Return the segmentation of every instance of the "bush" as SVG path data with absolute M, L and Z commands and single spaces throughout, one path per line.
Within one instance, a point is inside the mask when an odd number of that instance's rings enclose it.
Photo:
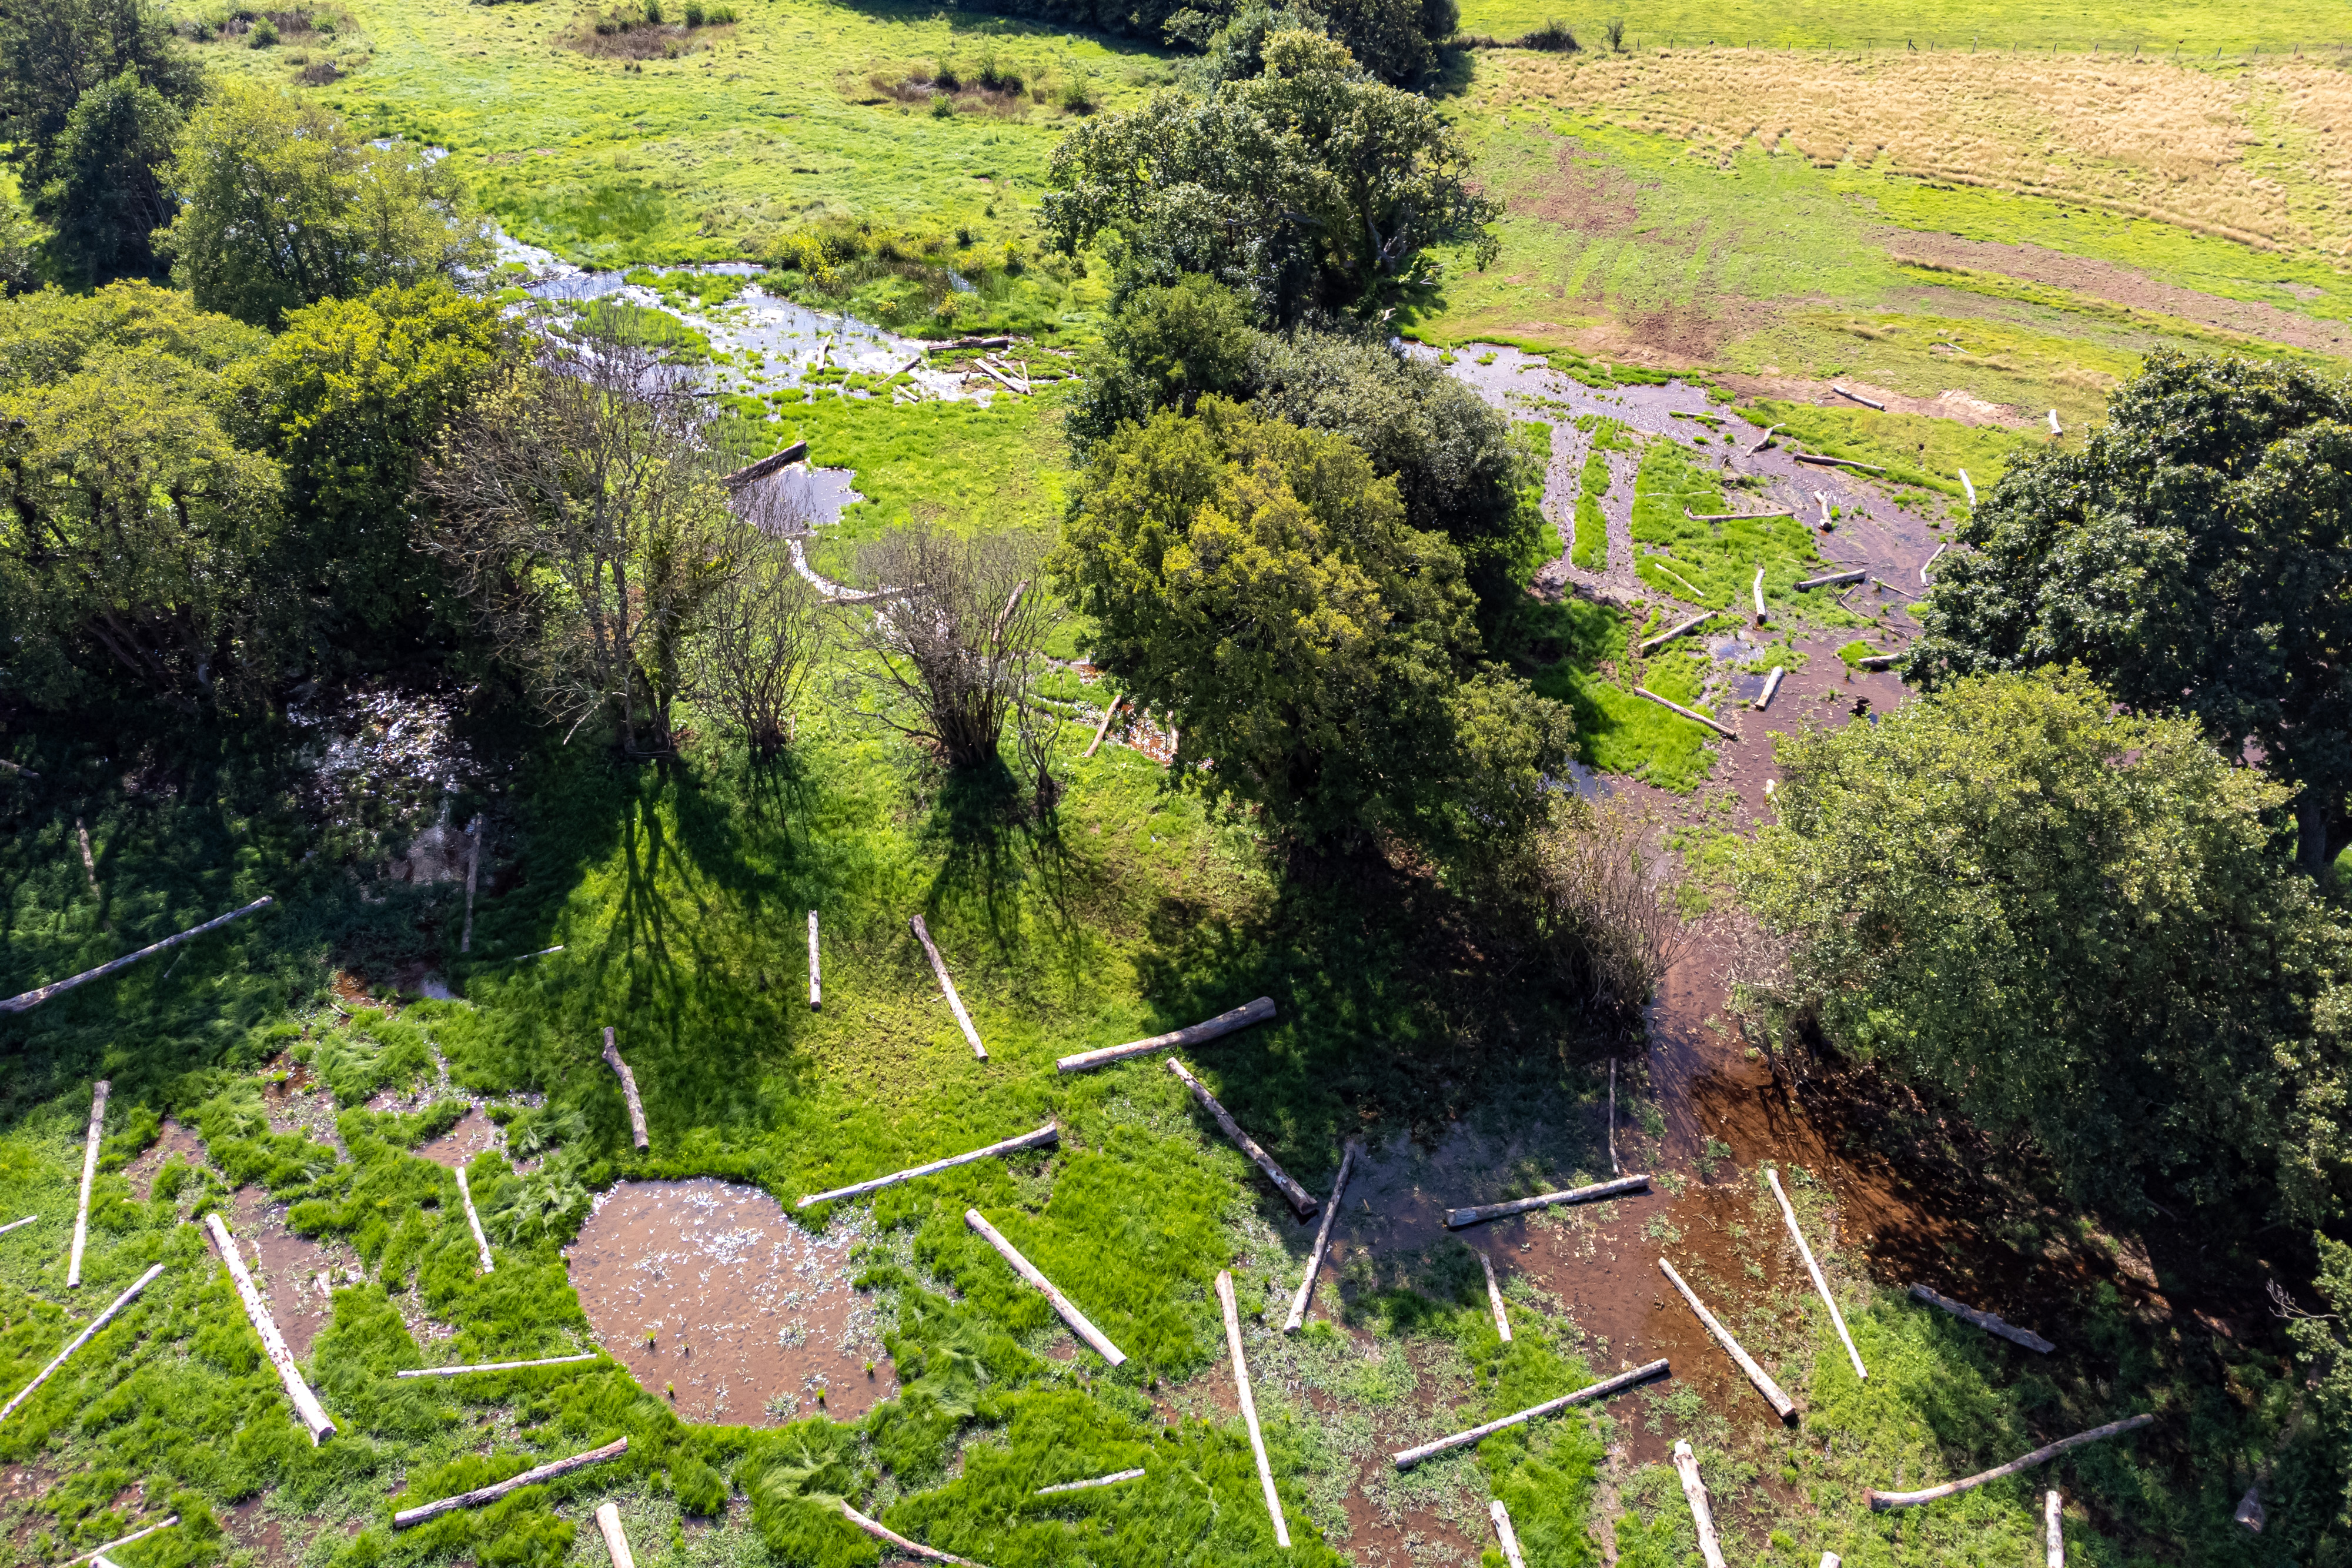
M 1097 98 L 1090 80 L 1085 77 L 1074 76 L 1065 80 L 1060 92 L 1060 108 L 1068 112 L 1081 114 L 1091 113 L 1097 105 Z
M 1570 53 L 1580 50 L 1580 45 L 1572 31 L 1556 20 L 1548 20 L 1544 26 L 1522 35 L 1515 42 L 1516 47 L 1538 51 Z
M 1625 20 L 1622 17 L 1610 20 L 1604 26 L 1604 34 L 1609 48 L 1613 52 L 1622 52 L 1624 47 Z
M 247 34 L 248 47 L 254 49 L 262 49 L 276 47 L 279 42 L 279 35 L 274 22 L 265 16 L 253 24 Z

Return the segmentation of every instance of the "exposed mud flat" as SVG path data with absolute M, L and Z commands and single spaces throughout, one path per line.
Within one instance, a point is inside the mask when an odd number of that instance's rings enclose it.
M 669 1396 L 681 1416 L 693 1421 L 756 1426 L 778 1424 L 822 1408 L 837 1419 L 854 1420 L 897 1388 L 895 1373 L 885 1358 L 871 1301 L 850 1287 L 855 1228 L 838 1224 L 820 1238 L 792 1223 L 773 1197 L 751 1187 L 699 1178 L 683 1181 L 620 1183 L 601 1197 L 566 1255 L 572 1284 L 602 1344 L 651 1392 Z
M 503 1147 L 503 1131 L 485 1116 L 478 1107 L 470 1110 L 446 1134 L 416 1146 L 415 1155 L 454 1169 L 467 1166 L 475 1155 L 484 1150 Z

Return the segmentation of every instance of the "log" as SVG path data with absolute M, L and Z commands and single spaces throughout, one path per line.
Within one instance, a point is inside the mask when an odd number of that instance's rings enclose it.
M 0 1421 L 5 1421 L 57 1372 L 74 1353 L 94 1337 L 139 1296 L 164 1270 L 164 1264 L 156 1264 L 126 1290 L 64 1347 L 49 1364 L 0 1408 Z
M 338 1430 L 301 1375 L 227 1228 L 217 1212 L 206 1214 L 205 1221 L 238 1292 L 247 1316 L 278 1375 L 296 1414 L 310 1433 L 315 1448 L 323 1443 Z
M 70 1248 L 67 1287 L 79 1288 L 87 1243 L 89 1210 L 103 1134 L 104 1113 L 110 1092 L 110 1082 L 102 1079 L 95 1082 L 92 1104 L 86 1137 L 85 1155 L 80 1180 L 77 1215 Z
M 1490 1514 L 1507 1568 L 1527 1568 L 1506 1505 L 1499 1498 L 1490 1500 Z
M 495 1271 L 494 1260 L 471 1197 L 467 1176 L 463 1167 L 457 1167 L 454 1172 L 465 1213 L 478 1246 L 481 1273 L 487 1275 Z
M 1032 1495 L 1040 1496 L 1070 1492 L 1109 1486 L 1142 1477 L 1148 1473 L 1142 1467 L 1104 1476 L 1058 1484 L 1039 1489 Z
M 1285 1517 L 1262 1436 L 1246 1365 L 1231 1271 L 1220 1270 L 1215 1281 L 1234 1369 L 1239 1406 L 1244 1417 L 1264 1496 L 1279 1548 L 1288 1550 L 1291 1544 Z
M 1712 618 L 1716 612 L 1703 611 L 1687 618 L 1658 635 L 1643 642 L 1639 646 L 1639 651 L 1643 656 L 1685 634 Z
M 1801 1230 L 1792 1207 L 1782 1187 L 1776 1169 L 1767 1167 L 1768 1181 L 1780 1206 L 1789 1230 L 1817 1292 L 1827 1309 L 1834 1327 L 1849 1355 L 1859 1380 L 1866 1381 L 1868 1374 L 1832 1294 Z
M 1760 566 L 1757 570 L 1751 588 L 1754 608 L 1755 623 L 1759 627 L 1768 623 L 1769 614 L 1763 592 L 1764 569 Z
M 1799 591 L 1810 591 L 1817 588 L 1849 584 L 1863 581 L 1868 575 L 1866 570 L 1854 570 L 1813 577 L 1801 580 L 1793 586 Z
M 0 758 L 0 768 L 26 779 L 38 780 L 41 775 L 9 759 Z
M 1123 695 L 1115 695 L 1105 710 L 1102 719 L 1091 741 L 1082 756 L 1082 759 L 1091 758 L 1100 747 L 1123 699 Z
M 266 894 L 246 905 L 87 971 L 0 1001 L 0 1015 L 24 1012 L 58 995 L 108 976 L 151 956 L 197 937 L 273 904 L 273 898 Z
M 616 1504 L 607 1502 L 598 1506 L 594 1516 L 599 1531 L 603 1537 L 613 1568 L 635 1568 L 633 1553 L 625 1536 Z
M 1305 1274 L 1284 1325 L 1284 1333 L 1295 1333 L 1301 1327 L 1341 1204 L 1356 1150 L 1355 1145 L 1351 1142 L 1343 1146 L 1343 1156 L 1331 1196 L 1324 1207 L 1322 1219 L 1306 1267 Z
M 1576 1391 L 1465 1431 L 1393 1454 L 1391 1462 L 1400 1472 L 1432 1457 L 1481 1441 L 1489 1436 L 1578 1404 L 1600 1398 L 1667 1373 L 1670 1364 L 1663 1357 Z
M 539 956 L 547 956 L 565 951 L 565 945 L 558 945 L 551 947 L 520 956 L 505 962 L 520 962 Z
M 793 443 L 770 456 L 760 459 L 726 476 L 722 482 L 729 490 L 736 490 L 806 458 L 809 449 L 805 440 Z
M 1884 653 L 1865 656 L 1857 661 L 1859 667 L 1866 671 L 1882 672 L 1888 670 L 1903 655 L 1899 653 Z
M 1588 1186 L 1552 1192 L 1521 1199 L 1448 1209 L 1444 1222 L 1450 1229 L 1547 1207 L 1596 1200 L 1645 1189 L 1651 1179 L 1643 1173 Z
M 1737 733 L 1720 723 L 1693 710 L 1652 693 L 1645 687 L 1638 685 L 1633 689 L 1636 695 L 1667 708 L 1678 715 L 1712 729 L 1727 738 L 1738 739 Z
M 1950 549 L 1949 543 L 1942 543 L 1937 546 L 1919 570 L 1920 580 L 1924 585 L 1932 581 L 1927 573 L 1927 569 L 1933 565 L 1937 558 Z
M 1714 1338 L 1724 1348 L 1786 1425 L 1796 1425 L 1799 1411 L 1794 1402 L 1728 1333 L 1666 1260 L 1659 1259 L 1660 1267 Z
M 1824 1551 L 1818 1568 L 1842 1568 L 1842 1558 L 1836 1552 Z
M 604 1026 L 603 1058 L 615 1072 L 621 1082 L 630 1120 L 635 1147 L 642 1153 L 649 1148 L 649 1136 L 638 1091 L 633 1073 L 618 1052 L 614 1041 L 614 1031 L 613 1026 Z
M 460 955 L 469 954 L 482 839 L 485 827 L 485 817 L 478 813 L 468 827 L 469 849 L 466 890 L 466 905 L 461 938 Z
M 102 893 L 96 874 L 94 855 L 90 838 L 83 820 L 78 816 L 75 821 L 80 853 L 92 899 L 102 902 Z
M 40 1217 L 37 1216 L 26 1217 L 5 1225 L 0 1225 L 0 1234 L 5 1234 L 15 1229 L 32 1223 Z
M 1480 1249 L 1478 1255 L 1482 1265 L 1492 1313 L 1501 1343 L 1507 1345 L 1512 1342 L 1512 1335 L 1499 1283 L 1489 1253 Z
M 1706 1568 L 1726 1568 L 1726 1563 L 1716 1531 L 1708 1500 L 1693 1450 L 1687 1441 L 1677 1439 L 1673 1451 L 1673 1463 L 1680 1479 L 1681 1487 L 1693 1517 L 1697 1541 Z
M 1124 1364 L 1127 1355 L 1087 1319 L 1084 1314 L 975 1209 L 966 1209 L 967 1225 L 987 1240 L 1026 1282 L 1045 1295 L 1056 1312 L 1074 1332 L 1115 1367 Z
M 395 1371 L 394 1377 L 402 1379 L 436 1377 L 505 1371 L 597 1361 L 601 1358 L 598 1353 L 585 1353 L 578 1354 L 498 1363 L 464 1364 L 440 1367 Z
M 2156 1417 L 2151 1414 L 2141 1414 L 2063 1438 L 2037 1449 L 1994 1469 L 1916 1492 L 1890 1493 L 1872 1490 L 1866 1494 L 1870 1507 L 1874 1512 L 1916 1506 L 1958 1494 L 2038 1466 L 2070 1449 L 2152 1424 Z
M 1024 393 L 1024 390 L 1008 375 L 995 367 L 983 358 L 978 358 L 973 361 L 984 373 L 1001 383 L 1008 390 L 1016 393 Z
M 969 1560 L 917 1543 L 890 1531 L 877 1521 L 860 1513 L 845 1499 L 840 1501 L 841 1511 L 850 1522 L 875 1538 L 908 1554 L 923 1560 L 958 1565 L 961 1568 L 981 1568 Z
M 1832 391 L 1842 397 L 1857 403 L 1879 412 L 1885 412 L 1886 407 L 1884 403 L 1863 396 L 1842 386 L 1832 383 Z
M 1916 601 L 1919 596 L 1888 582 L 1885 580 L 1873 576 L 1870 580 L 1882 591 L 1895 592 L 1907 600 Z
M 1771 444 L 1771 436 L 1780 428 L 1777 423 L 1767 427 L 1759 442 L 1748 449 L 1746 455 L 1752 457 L 1758 455 Z
M 1985 1331 L 2042 1354 L 2049 1354 L 2054 1350 L 2053 1343 L 2036 1333 L 2015 1326 L 1994 1315 L 1968 1306 L 1919 1283 L 1914 1283 L 1909 1291 L 1914 1297 L 1973 1324 Z
M 110 1542 L 92 1551 L 68 1561 L 61 1568 L 78 1568 L 79 1564 L 94 1561 L 106 1554 L 176 1525 L 180 1522 L 180 1515 L 173 1514 L 157 1523 L 144 1527 L 124 1537 Z
M 2047 1568 L 2064 1568 L 2065 1556 L 2062 1526 L 2062 1496 L 2056 1490 L 2048 1490 L 2045 1494 L 2044 1513 Z
M 1057 1070 L 1065 1072 L 1080 1071 L 1163 1050 L 1192 1046 L 1275 1018 L 1277 1009 L 1271 998 L 1262 997 L 1202 1022 L 1157 1036 L 1116 1046 L 1081 1052 L 1057 1060 Z
M 1749 520 L 1795 517 L 1792 510 L 1769 511 L 1758 513 L 1738 513 L 1699 515 L 1692 513 L 1686 505 L 1685 509 L 1686 519 L 1696 522 L 1717 522 L 1736 520 Z
M 1038 1129 L 976 1149 L 846 1186 L 801 1197 L 796 1202 L 796 1208 L 806 1208 L 818 1203 L 861 1197 L 912 1179 L 996 1155 L 1057 1144 L 1059 1136 L 1058 1122 L 1049 1122 Z
M 1963 468 L 1957 471 L 1965 491 L 1969 506 L 1973 509 L 1978 505 L 1972 482 L 1966 470 Z
M 813 1011 L 821 1009 L 821 990 L 818 914 L 815 910 L 810 910 L 808 915 L 809 1005 Z
M 1608 1147 L 1613 1177 L 1621 1174 L 1614 1141 L 1614 1113 L 1616 1073 L 1616 1061 L 1612 1057 L 1610 1063 L 1608 1117 L 1606 1128 Z
M 1820 510 L 1820 516 L 1817 521 L 1817 527 L 1824 531 L 1830 530 L 1832 522 L 1831 503 L 1825 492 L 1816 491 L 1814 496 Z
M 980 1060 L 988 1061 L 988 1053 L 953 984 L 947 968 L 919 915 L 909 918 L 910 927 L 919 942 L 943 989 L 946 998 L 964 1036 Z
M 2261 1533 L 2266 1521 L 2265 1511 L 2260 1497 L 2259 1482 L 2250 1486 L 2233 1515 L 2233 1522 L 2240 1523 L 2257 1534 Z
M 490 1503 L 509 1494 L 625 1455 L 629 1448 L 625 1436 L 605 1446 L 530 1469 L 502 1481 L 394 1513 L 393 1523 L 395 1530 L 405 1529 L 447 1513 Z
M 1764 687 L 1751 706 L 1760 712 L 1768 707 L 1787 673 L 1785 667 L 1776 665 L 1768 674 Z
M 2056 410 L 2053 408 L 2048 411 L 2048 420 L 2051 434 L 2054 437 L 2063 436 L 2063 431 Z
M 1875 474 L 1885 474 L 1885 468 L 1853 460 L 1816 454 L 1798 453 L 1792 455 L 1797 461 L 1811 465 L 1848 468 Z
M 1302 1219 L 1316 1213 L 1318 1201 L 1290 1177 L 1255 1141 L 1244 1132 L 1224 1107 L 1181 1062 L 1172 1056 L 1167 1059 L 1168 1069 L 1189 1089 L 1198 1103 L 1208 1110 L 1228 1137 L 1265 1174 Z

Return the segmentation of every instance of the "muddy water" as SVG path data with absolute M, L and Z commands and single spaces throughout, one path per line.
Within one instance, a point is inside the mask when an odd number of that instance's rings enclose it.
M 817 1238 L 792 1222 L 773 1197 L 755 1188 L 701 1178 L 672 1182 L 624 1182 L 601 1197 L 567 1256 L 572 1281 L 602 1343 L 651 1392 L 668 1396 L 682 1416 L 695 1421 L 760 1426 L 776 1424 L 822 1408 L 839 1419 L 855 1419 L 896 1390 L 895 1373 L 885 1358 L 869 1299 L 851 1288 L 853 1232 L 845 1226 Z

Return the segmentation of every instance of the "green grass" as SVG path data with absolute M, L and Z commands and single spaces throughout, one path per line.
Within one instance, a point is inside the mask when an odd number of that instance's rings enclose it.
M 1756 569 L 1763 568 L 1766 602 L 1784 611 L 1796 580 L 1816 574 L 1822 563 L 1809 529 L 1799 519 L 1784 517 L 1723 522 L 1694 522 L 1687 514 L 1712 516 L 1749 509 L 1756 502 L 1740 494 L 1727 499 L 1720 476 L 1675 440 L 1659 437 L 1645 444 L 1636 482 L 1631 518 L 1638 573 L 1654 589 L 1695 607 L 1722 610 L 1748 607 Z M 1853 620 L 1833 607 L 1807 607 L 1806 617 L 1831 624 L 1852 624 Z
M 1580 475 L 1580 487 L 1574 509 L 1574 552 L 1570 559 L 1579 568 L 1597 571 L 1605 570 L 1609 562 L 1606 520 L 1601 506 L 1612 483 L 1604 454 L 1611 450 L 1632 450 L 1634 444 L 1626 426 L 1617 420 L 1588 417 L 1579 422 L 1579 428 L 1590 428 L 1592 441 Z
M 1742 409 L 1759 425 L 1775 425 L 1807 450 L 1886 467 L 1885 482 L 1916 486 L 1956 497 L 1966 494 L 1958 474 L 1964 468 L 1980 494 L 1987 493 L 2011 461 L 2045 444 L 2049 437 L 1995 426 L 1969 426 L 1949 420 L 1851 407 L 1835 407 L 1758 398 Z
M 1708 730 L 1633 694 L 1634 685 L 1645 685 L 1677 702 L 1695 695 L 1705 671 L 1693 665 L 1685 650 L 1672 649 L 1663 660 L 1642 661 L 1633 653 L 1634 622 L 1623 612 L 1597 601 L 1570 598 L 1558 603 L 1525 605 L 1515 627 L 1521 661 L 1536 691 L 1568 705 L 1574 717 L 1580 758 L 1593 768 L 1631 777 L 1673 791 L 1688 793 L 1707 777 L 1713 766 Z

